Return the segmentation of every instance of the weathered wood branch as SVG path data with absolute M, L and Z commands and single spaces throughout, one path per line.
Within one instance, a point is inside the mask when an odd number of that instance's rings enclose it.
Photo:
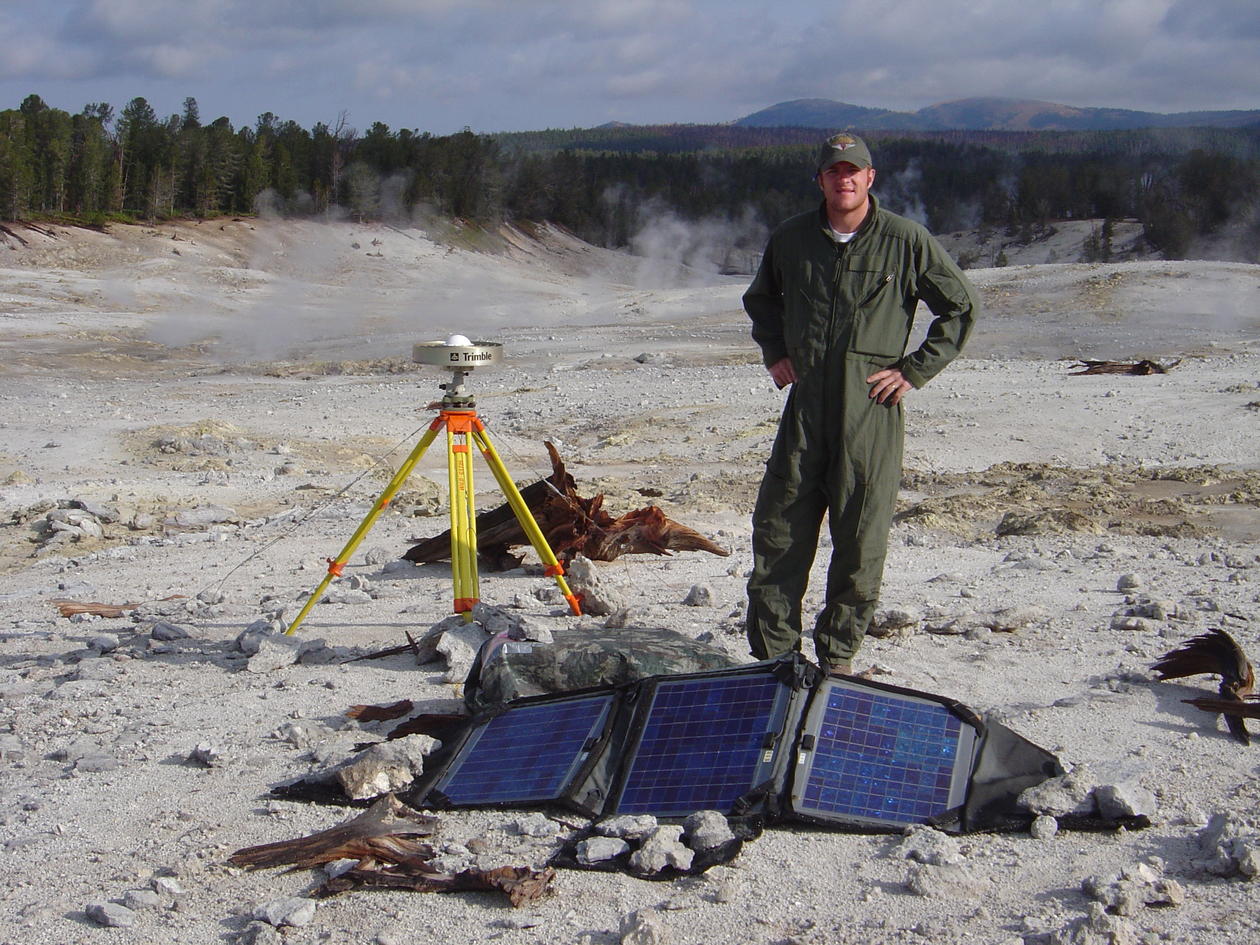
M 410 700 L 404 699 L 388 705 L 379 705 L 361 704 L 352 706 L 345 713 L 346 717 L 363 722 L 386 721 L 401 718 L 411 713 L 414 708 L 414 703 Z M 403 647 L 404 651 L 409 648 Z
M 324 883 L 314 894 L 321 898 L 361 888 L 383 888 L 423 892 L 496 891 L 504 893 L 513 906 L 522 906 L 546 895 L 555 876 L 554 869 L 533 870 L 527 867 L 501 867 L 487 870 L 469 869 L 450 874 L 433 866 L 434 849 L 420 838 L 435 833 L 437 819 L 408 808 L 391 794 L 382 798 L 364 813 L 336 827 L 303 838 L 246 848 L 235 852 L 227 861 L 232 865 L 253 869 L 286 866 L 309 869 L 340 859 L 357 859 L 358 866 Z
M 234 853 L 228 860 L 231 865 L 254 869 L 288 866 L 310 868 L 345 858 L 391 863 L 410 862 L 418 857 L 427 858 L 432 850 L 419 837 L 433 835 L 437 819 L 412 810 L 389 793 L 363 813 L 340 825 L 302 838 L 245 848 Z
M 113 604 L 98 602 L 81 602 L 68 599 L 57 598 L 50 600 L 62 616 L 68 617 L 80 614 L 87 614 L 109 618 L 116 618 L 139 608 L 142 604 L 132 602 L 121 604 Z M 167 601 L 183 598 L 187 595 L 172 595 L 160 600 Z
M 512 906 L 519 907 L 536 901 L 547 894 L 556 874 L 553 868 L 547 867 L 541 870 L 533 870 L 527 867 L 501 867 L 487 870 L 468 869 L 452 875 L 433 872 L 410 873 L 401 871 L 352 869 L 327 882 L 316 891 L 316 896 L 322 898 L 362 888 L 379 888 L 423 892 L 498 891 L 507 895 Z
M 1096 360 L 1083 360 L 1076 366 L 1077 370 L 1070 372 L 1072 376 L 1107 374 L 1120 374 L 1141 376 L 1166 373 L 1179 364 L 1181 359 L 1166 363 L 1162 363 L 1147 359 L 1143 359 L 1136 362 L 1127 362 Z

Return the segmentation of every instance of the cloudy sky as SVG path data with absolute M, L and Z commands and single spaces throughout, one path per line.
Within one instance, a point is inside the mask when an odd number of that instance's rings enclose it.
M 654 123 L 730 121 L 771 104 L 797 98 L 828 98 L 866 106 L 913 110 L 950 99 L 994 95 L 1163 112 L 1260 107 L 1260 0 L 937 0 L 311 0 L 0 0 L 0 108 L 15 107 L 31 92 L 72 113 L 90 102 L 106 101 L 118 109 L 141 95 L 162 115 L 180 112 L 186 96 L 197 99 L 203 122 L 225 115 L 236 125 L 251 124 L 264 110 L 307 127 L 346 114 L 349 125 L 364 130 L 373 122 L 442 134 L 467 126 L 480 132 L 592 126 L 611 121 Z

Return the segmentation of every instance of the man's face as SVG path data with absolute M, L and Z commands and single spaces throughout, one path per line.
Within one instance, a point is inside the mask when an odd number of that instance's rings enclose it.
M 831 165 L 818 174 L 819 184 L 829 208 L 834 212 L 843 214 L 852 212 L 865 206 L 869 190 L 875 178 L 875 168 L 860 168 L 850 163 L 841 161 Z

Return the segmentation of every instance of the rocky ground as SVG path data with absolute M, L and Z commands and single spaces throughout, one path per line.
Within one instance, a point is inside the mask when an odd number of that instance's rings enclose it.
M 972 272 L 989 310 L 966 357 L 908 402 L 907 470 L 885 583 L 883 620 L 858 659 L 883 679 L 950 696 L 996 718 L 1097 780 L 1151 792 L 1154 826 L 1129 832 L 972 835 L 948 842 L 775 827 L 704 876 L 656 884 L 620 874 L 561 870 L 550 897 L 518 910 L 491 894 L 351 893 L 282 918 L 274 904 L 317 886 L 310 872 L 244 872 L 226 864 L 233 850 L 325 829 L 357 811 L 268 799 L 270 786 L 317 768 L 382 729 L 345 718 L 350 705 L 410 699 L 425 712 L 458 708 L 460 692 L 442 660 L 418 667 L 409 655 L 347 664 L 348 658 L 399 644 L 447 615 L 452 588 L 447 568 L 398 562 L 410 543 L 446 527 L 445 455 L 432 450 L 301 632 L 300 661 L 252 661 L 237 639 L 256 620 L 291 620 L 431 418 L 443 372 L 410 364 L 410 344 L 459 332 L 505 343 L 508 362 L 471 379 L 479 408 L 510 471 L 522 483 L 549 473 L 543 440 L 556 443 L 584 496 L 603 491 L 613 513 L 653 502 L 731 550 L 730 556 L 628 557 L 597 568 L 602 587 L 643 625 L 671 629 L 747 659 L 741 631 L 751 503 L 781 403 L 749 343 L 737 300 L 743 285 L 589 248 L 558 233 L 510 234 L 492 241 L 464 232 L 247 221 L 85 231 L 15 229 L 0 245 L 0 775 L 3 794 L 0 942 L 283 942 L 839 942 L 1023 943 L 1259 941 L 1255 758 L 1215 718 L 1180 701 L 1215 689 L 1214 678 L 1158 683 L 1148 669 L 1159 655 L 1213 626 L 1260 654 L 1260 439 L 1260 267 L 1225 263 L 1013 264 Z M 560 814 L 555 834 L 522 812 L 443 813 L 435 842 L 450 865 L 541 865 L 580 820 Z M 557 629 L 604 622 L 566 616 L 531 556 L 522 570 L 482 575 L 483 601 Z M 1179 360 L 1167 374 L 1072 376 L 1080 358 Z M 139 605 L 117 617 L 61 616 L 56 600 Z M 499 502 L 490 474 L 478 467 L 479 505 Z M 807 604 L 818 607 L 825 546 Z

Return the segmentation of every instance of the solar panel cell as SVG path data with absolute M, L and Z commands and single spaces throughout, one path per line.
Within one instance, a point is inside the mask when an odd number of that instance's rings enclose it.
M 523 706 L 508 710 L 477 727 L 462 746 L 435 787 L 451 806 L 540 802 L 558 799 L 589 753 L 590 744 L 602 731 L 613 700 L 610 694 Z
M 730 810 L 735 801 L 765 779 L 773 764 L 773 752 L 769 747 L 782 734 L 790 689 L 769 673 L 664 681 L 655 686 L 642 731 L 633 748 L 615 810 L 624 813 L 650 813 L 659 816 L 681 816 L 703 809 Z
M 819 693 L 803 729 L 815 738 L 802 741 L 801 766 L 792 797 L 793 809 L 816 817 L 863 823 L 899 824 L 923 822 L 961 803 L 975 742 L 975 732 L 941 704 L 912 696 L 872 689 L 840 681 L 826 681 Z

